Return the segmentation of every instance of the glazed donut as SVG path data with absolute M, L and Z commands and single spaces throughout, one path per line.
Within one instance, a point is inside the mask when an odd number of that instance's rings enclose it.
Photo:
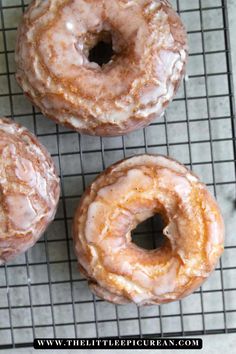
M 77 131 L 91 135 L 110 136 L 122 135 L 147 125 L 155 118 L 161 115 L 174 96 L 184 73 L 187 56 L 187 36 L 182 22 L 167 0 L 35 0 L 28 8 L 19 27 L 16 51 L 16 62 L 17 66 L 16 79 L 26 95 L 46 116 Z M 100 45 L 102 57 L 106 55 L 105 51 L 110 51 L 108 58 L 95 58 Z
M 59 180 L 56 175 L 54 164 L 50 156 L 46 150 L 32 134 L 25 128 L 11 121 L 4 118 L 0 118 L 0 264 L 4 263 L 33 246 L 43 232 L 54 217 L 60 194 Z
M 83 275 L 88 279 L 91 290 L 99 297 L 111 302 L 119 304 L 133 302 L 139 305 L 144 305 L 166 303 L 180 299 L 191 293 L 203 283 L 213 270 L 224 248 L 224 226 L 221 214 L 216 202 L 207 189 L 192 172 L 176 161 L 162 155 L 141 155 L 118 162 L 103 172 L 91 185 L 85 193 L 75 214 L 73 225 L 73 236 L 79 267 Z M 134 244 L 131 239 L 131 232 L 140 223 L 158 213 L 162 215 L 166 223 L 163 233 L 165 237 L 165 242 L 161 247 L 153 250 L 145 250 Z

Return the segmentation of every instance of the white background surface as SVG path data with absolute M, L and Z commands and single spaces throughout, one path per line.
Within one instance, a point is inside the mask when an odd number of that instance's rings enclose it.
M 204 337 L 203 335 L 204 343 L 204 347 L 203 352 L 211 354 L 212 353 L 232 353 L 236 352 L 236 334 L 228 334 L 226 335 L 211 335 Z M 231 35 L 232 53 L 233 64 L 234 63 L 233 67 L 236 68 L 236 35 L 235 37 L 236 29 L 236 0 L 229 0 L 228 3 L 229 8 L 230 24 L 230 30 L 235 35 Z M 186 155 L 185 150 L 182 154 L 181 150 L 173 149 L 171 154 L 176 154 L 180 159 L 184 159 Z M 51 251 L 52 258 L 58 255 L 64 256 L 59 252 L 63 252 L 59 245 L 59 248 Z M 132 139 L 139 139 L 139 134 L 135 134 L 127 138 L 127 143 L 132 145 Z M 33 350 L 23 349 L 18 349 L 13 352 L 22 353 L 28 353 L 33 352 Z M 31 255 L 33 257 L 41 256 L 41 254 L 38 247 L 38 251 L 35 249 Z M 52 140 L 51 142 L 46 141 L 43 143 L 48 144 L 48 148 L 52 151 L 54 149 Z M 168 133 L 174 140 L 176 132 L 172 124 L 172 131 Z M 150 130 L 149 140 L 156 136 L 155 130 Z M 231 281 L 235 283 L 236 276 L 234 270 Z M 208 172 L 202 174 L 202 178 L 208 178 Z M 199 87 L 194 84 L 193 89 L 195 92 Z M 232 296 L 232 299 L 228 299 L 228 303 L 235 301 Z M 121 156 L 113 156 L 114 160 L 117 160 Z M 175 320 L 173 317 L 172 324 L 175 329 Z M 235 82 L 236 84 L 236 70 L 234 70 L 234 74 Z M 110 161 L 109 155 L 107 158 L 107 165 Z M 235 237 L 235 232 L 232 234 L 231 232 L 231 238 Z M 159 351 L 167 354 L 171 351 Z M 72 140 L 68 141 L 71 149 Z M 196 0 L 189 0 L 190 4 L 192 2 L 196 2 Z M 155 352 L 153 351 L 145 351 L 148 353 Z M 199 351 L 191 351 L 191 353 L 198 352 L 199 354 Z M 88 145 L 90 141 L 88 137 L 87 143 Z M 60 351 L 60 353 L 66 353 L 66 351 Z M 71 163 L 71 167 L 73 167 L 73 160 Z M 4 353 L 10 352 L 14 351 L 4 351 Z M 196 134 L 195 133 L 193 128 L 192 134 Z M 92 163 L 96 164 L 96 161 L 92 161 Z M 215 284 L 213 278 L 212 284 Z M 102 351 L 96 351 L 97 354 Z M 60 269 L 59 272 L 63 271 L 63 269 Z M 113 351 L 105 351 L 108 353 Z M 171 135 L 173 131 L 173 137 Z M 38 315 L 40 319 L 40 314 L 38 314 Z M 171 328 L 171 322 L 169 325 Z M 131 327 L 127 327 L 128 330 Z M 51 350 L 50 353 L 54 353 Z M 215 301 L 218 302 L 217 298 Z M 214 18 L 212 20 L 214 23 Z M 49 124 L 50 128 L 52 126 Z M 66 149 L 66 144 L 64 146 Z M 87 352 L 86 350 L 82 352 Z M 177 352 L 182 352 L 181 350 Z M 221 154 L 221 151 L 218 152 Z M 232 258 L 235 256 L 231 256 Z M 58 294 L 60 295 L 60 291 Z M 58 301 L 61 299 L 57 299 Z M 93 351 L 89 351 L 90 353 Z M 209 0 L 206 1 L 209 2 Z M 191 91 L 191 85 L 190 88 Z M 225 171 L 222 172 L 225 173 Z M 38 296 L 38 294 L 35 295 Z M 19 318 L 21 320 L 23 319 Z

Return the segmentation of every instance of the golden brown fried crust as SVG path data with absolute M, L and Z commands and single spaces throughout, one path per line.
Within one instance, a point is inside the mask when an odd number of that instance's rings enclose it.
M 4 263 L 33 246 L 53 219 L 55 214 L 60 194 L 59 179 L 56 174 L 54 164 L 49 154 L 46 150 L 39 142 L 36 137 L 25 128 L 8 119 L 0 118 L 0 263 Z
M 160 155 L 141 155 L 118 162 L 107 169 L 94 181 L 84 194 L 76 211 L 73 224 L 73 233 L 75 248 L 80 269 L 89 282 L 91 290 L 98 296 L 110 302 L 119 303 L 134 302 L 139 305 L 171 302 L 180 299 L 194 291 L 204 282 L 214 269 L 219 258 L 223 251 L 224 233 L 224 224 L 218 205 L 207 189 L 192 172 L 176 161 Z M 149 251 L 140 248 L 131 242 L 131 231 L 141 222 L 156 213 L 161 213 L 167 222 L 163 232 L 167 239 L 161 248 Z
M 41 110 L 43 114 L 59 123 L 66 125 L 80 132 L 92 135 L 109 136 L 122 135 L 147 125 L 155 118 L 160 116 L 174 96 L 184 74 L 187 57 L 187 37 L 186 32 L 180 19 L 167 1 L 141 0 L 134 1 L 112 0 L 60 0 L 56 1 L 48 0 L 34 0 L 24 15 L 23 20 L 19 27 L 16 50 L 16 62 L 17 66 L 16 79 L 31 102 Z M 88 50 L 101 39 L 101 33 L 111 33 L 115 55 L 110 62 L 101 67 L 95 63 L 88 62 Z

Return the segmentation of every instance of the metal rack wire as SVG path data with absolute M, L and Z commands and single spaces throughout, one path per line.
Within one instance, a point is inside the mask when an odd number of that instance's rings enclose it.
M 55 221 L 35 247 L 9 264 L 0 267 L 0 348 L 22 347 L 31 346 L 34 337 L 130 337 L 198 335 L 236 332 L 236 285 L 233 273 L 236 268 L 236 242 L 233 237 L 235 231 L 236 169 L 236 142 L 235 117 L 228 23 L 227 0 L 180 0 L 172 1 L 186 24 L 188 31 L 190 46 L 190 53 L 188 74 L 177 96 L 163 118 L 158 119 L 147 128 L 124 137 L 110 139 L 81 136 L 42 118 L 40 113 L 28 104 L 16 84 L 14 78 L 14 45 L 17 23 L 28 2 L 21 0 L 0 0 L 0 114 L 10 117 L 29 127 L 48 148 L 56 162 L 62 182 L 62 191 L 59 208 Z M 107 166 L 121 158 L 141 152 L 160 153 L 169 154 L 186 164 L 202 177 L 219 201 L 226 221 L 227 234 L 225 252 L 214 273 L 202 288 L 186 299 L 169 305 L 138 308 L 134 305 L 114 306 L 96 298 L 89 292 L 86 282 L 77 271 L 70 230 L 73 211 L 83 191 L 93 178 Z M 152 237 L 155 246 L 155 236 L 158 232 L 154 220 L 150 220 L 136 232 L 136 237 Z

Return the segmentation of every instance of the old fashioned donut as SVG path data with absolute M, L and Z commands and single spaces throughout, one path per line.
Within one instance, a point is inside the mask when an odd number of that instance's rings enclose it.
M 224 234 L 224 226 L 222 217 L 216 202 L 207 189 L 192 172 L 176 161 L 162 155 L 141 155 L 118 162 L 103 172 L 91 185 L 85 193 L 76 212 L 73 224 L 73 237 L 80 270 L 87 277 L 91 289 L 97 296 L 111 302 L 119 304 L 130 302 L 142 305 L 165 303 L 180 299 L 191 293 L 203 283 L 213 270 L 223 250 Z M 160 248 L 152 250 L 145 250 L 134 244 L 131 239 L 131 232 L 140 223 L 157 213 L 162 215 L 166 223 L 163 233 L 166 237 L 164 243 Z
M 16 51 L 16 60 L 17 68 L 16 79 L 26 95 L 45 115 L 59 123 L 66 125 L 80 132 L 92 135 L 111 136 L 121 135 L 147 125 L 155 118 L 161 115 L 175 94 L 184 72 L 187 56 L 187 39 L 186 32 L 180 19 L 167 0 L 35 0 L 28 8 L 19 27 Z
M 54 217 L 60 194 L 59 179 L 56 175 L 54 164 L 50 156 L 44 147 L 39 142 L 27 129 L 11 121 L 4 118 L 0 118 L 0 265 L 33 246 L 43 232 Z

